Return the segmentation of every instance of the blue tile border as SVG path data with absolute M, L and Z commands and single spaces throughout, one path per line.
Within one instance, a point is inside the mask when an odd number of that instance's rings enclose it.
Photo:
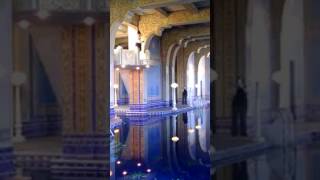
M 52 116 L 48 117 L 38 117 L 38 118 L 31 121 L 24 121 L 23 124 L 22 132 L 23 136 L 27 138 L 40 137 L 52 135 L 57 135 L 61 134 L 62 130 L 62 117 L 60 116 Z
M 15 171 L 15 169 L 13 161 L 14 158 L 13 153 L 13 149 L 12 147 L 9 147 L 5 148 L 0 148 L 0 179 L 5 179 L 3 178 L 9 177 L 13 175 Z
M 75 158 L 76 159 L 82 158 L 99 159 L 107 159 L 109 150 L 109 145 L 107 141 L 109 135 L 107 133 L 105 134 L 82 134 L 64 135 L 63 138 L 63 154 L 65 158 L 71 159 Z

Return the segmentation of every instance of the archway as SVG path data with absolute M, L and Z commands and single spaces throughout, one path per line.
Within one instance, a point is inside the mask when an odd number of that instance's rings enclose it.
M 188 98 L 188 104 L 192 103 L 192 99 L 194 98 L 196 94 L 195 93 L 195 61 L 194 57 L 195 53 L 194 52 L 190 54 L 188 59 L 187 66 L 186 74 L 187 76 L 187 87 L 188 95 L 187 100 Z
M 210 61 L 204 56 L 203 55 L 200 59 L 197 71 L 197 78 L 198 76 L 197 83 L 197 96 L 199 96 L 203 99 L 210 99 Z

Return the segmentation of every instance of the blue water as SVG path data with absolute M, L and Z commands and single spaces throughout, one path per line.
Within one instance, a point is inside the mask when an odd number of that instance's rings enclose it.
M 132 121 L 127 118 L 123 118 L 124 123 L 114 131 L 116 135 L 112 138 L 111 147 L 111 162 L 110 164 L 112 175 L 109 179 L 146 179 L 169 180 L 174 179 L 185 180 L 190 179 L 205 180 L 210 179 L 210 168 L 211 164 L 209 155 L 210 141 L 210 117 L 209 110 L 202 109 L 178 115 L 154 119 L 147 119 L 142 122 Z M 172 137 L 178 137 L 179 141 L 172 141 Z

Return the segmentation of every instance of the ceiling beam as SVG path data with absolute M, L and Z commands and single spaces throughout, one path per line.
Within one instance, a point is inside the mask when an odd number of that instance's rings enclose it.
M 146 5 L 142 6 L 141 7 L 141 8 L 146 9 L 154 9 L 160 7 L 164 7 L 172 5 L 178 5 L 192 3 L 204 1 L 205 0 L 168 0 L 158 3 L 150 3 Z
M 169 13 L 165 10 L 164 9 L 159 7 L 160 8 L 156 8 L 154 9 L 162 15 L 162 16 L 167 17 L 169 16 Z
M 188 4 L 184 4 L 184 7 L 188 10 L 194 13 L 198 13 L 199 11 L 199 10 L 194 3 L 190 3 Z

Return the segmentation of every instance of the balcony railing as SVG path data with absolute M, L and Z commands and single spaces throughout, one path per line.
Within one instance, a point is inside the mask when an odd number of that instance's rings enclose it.
M 150 59 L 150 55 L 149 52 L 145 53 L 140 52 L 133 50 L 124 49 L 120 47 L 118 47 L 118 48 L 114 50 L 114 58 L 115 66 L 119 66 L 123 65 L 126 66 L 138 66 L 149 65 L 151 66 L 155 65 L 159 65 L 159 61 Z
M 118 65 L 141 65 L 141 63 L 139 59 L 139 54 L 137 52 L 130 50 L 124 49 L 120 49 L 115 51 L 115 64 Z
M 19 11 L 35 11 L 39 10 L 60 11 L 76 11 L 74 12 L 81 11 L 79 12 L 87 11 L 102 12 L 106 12 L 107 10 L 107 1 L 105 0 L 14 0 L 14 7 L 16 12 Z

